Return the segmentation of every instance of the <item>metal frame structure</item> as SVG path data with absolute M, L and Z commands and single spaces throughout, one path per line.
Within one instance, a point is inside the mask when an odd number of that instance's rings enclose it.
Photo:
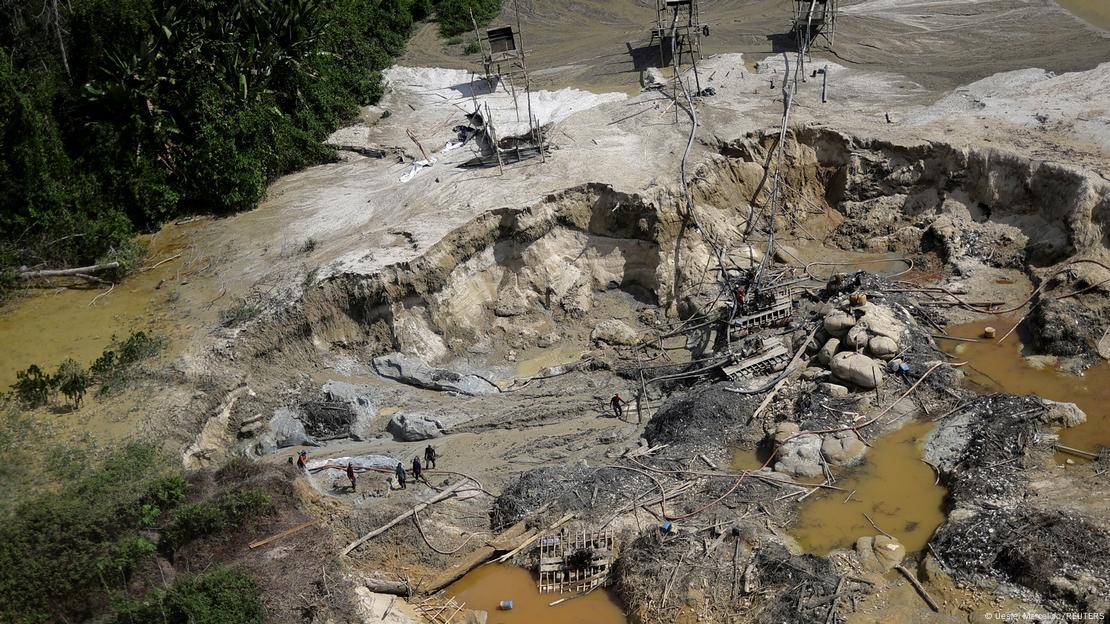
M 526 59 L 527 55 L 521 25 L 519 1 L 513 3 L 516 13 L 516 26 L 506 25 L 487 28 L 483 37 L 471 10 L 470 16 L 482 57 L 480 61 L 483 72 L 483 78 L 492 93 L 500 83 L 506 86 L 506 91 L 512 96 L 518 122 L 520 117 L 517 84 L 522 83 L 526 100 L 529 129 L 527 141 L 533 144 L 522 148 L 519 141 L 514 143 L 513 147 L 505 149 L 499 147 L 491 111 L 486 103 L 483 132 L 488 132 L 492 152 L 482 154 L 471 166 L 490 164 L 485 161 L 494 156 L 501 172 L 506 161 L 517 162 L 539 155 L 546 163 L 546 151 L 544 131 L 532 113 L 531 91 Z
M 656 0 L 656 19 L 652 34 L 652 44 L 658 39 L 659 51 L 659 64 L 662 68 L 668 63 L 664 52 L 671 46 L 680 57 L 685 54 L 693 58 L 700 58 L 700 41 L 703 31 L 698 0 Z M 674 39 L 673 46 L 667 44 L 673 35 Z
M 829 48 L 833 47 L 839 0 L 791 0 L 793 9 L 793 31 L 798 40 L 798 50 L 807 51 L 820 39 L 824 39 Z
M 700 80 L 697 68 L 697 61 L 701 56 L 700 45 L 702 36 L 708 34 L 708 26 L 702 23 L 698 0 L 656 0 L 656 19 L 651 32 L 651 39 L 649 46 L 658 41 L 660 68 L 667 66 L 666 50 L 670 50 L 671 56 L 670 60 L 674 73 L 673 98 L 675 106 L 676 124 L 679 117 L 678 99 L 680 90 L 685 90 L 685 86 L 678 83 L 682 80 L 681 71 L 684 56 L 688 58 L 692 66 L 695 80 L 695 96 L 701 93 Z
M 538 588 L 541 593 L 584 593 L 604 584 L 610 571 L 614 552 L 614 537 L 612 528 L 597 532 L 576 531 L 569 536 L 566 531 L 541 539 L 538 546 L 539 554 L 539 575 Z M 571 559 L 579 552 L 589 553 L 589 560 L 585 566 L 575 566 Z

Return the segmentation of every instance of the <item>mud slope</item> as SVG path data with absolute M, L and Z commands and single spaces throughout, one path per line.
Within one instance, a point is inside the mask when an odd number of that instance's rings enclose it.
M 1110 33 L 1090 25 L 1049 0 L 921 0 L 913 2 L 886 0 L 843 0 L 835 38 L 835 51 L 819 50 L 815 54 L 862 70 L 900 73 L 938 92 L 1000 72 L 1035 67 L 1057 72 L 1087 70 L 1110 57 Z M 637 63 L 650 62 L 655 58 L 649 45 L 651 24 L 655 21 L 654 1 L 616 2 L 585 0 L 569 4 L 521 0 L 521 17 L 532 70 L 541 70 L 536 80 L 602 89 L 635 87 L 639 76 Z M 788 34 L 791 17 L 790 2 L 776 0 L 702 0 L 704 19 L 710 26 L 710 35 L 703 44 L 703 53 L 742 52 L 754 62 L 767 55 L 793 49 L 793 38 Z M 445 46 L 434 24 L 421 26 L 401 64 L 467 68 L 476 67 L 461 53 L 462 45 Z M 516 24 L 513 4 L 508 1 L 499 21 Z M 557 78 L 541 72 L 559 68 Z

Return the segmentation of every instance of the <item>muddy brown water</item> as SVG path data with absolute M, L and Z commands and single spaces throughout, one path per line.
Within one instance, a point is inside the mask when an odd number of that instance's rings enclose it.
M 1096 453 L 1100 447 L 1110 447 L 1110 368 L 1110 364 L 1102 362 L 1090 368 L 1081 376 L 1060 372 L 1051 359 L 1025 357 L 1029 338 L 1022 326 L 1003 342 L 993 340 L 971 343 L 937 339 L 938 344 L 949 353 L 969 363 L 964 367 L 966 384 L 973 389 L 988 392 L 1004 392 L 1020 395 L 1034 394 L 1051 400 L 1074 403 L 1087 414 L 1087 421 L 1079 426 L 1060 430 L 1060 444 Z M 987 326 L 995 327 L 1000 338 L 1018 320 L 1014 318 L 1000 318 L 949 327 L 947 332 L 953 336 L 979 339 Z M 1061 461 L 1072 456 L 1060 454 L 1057 459 Z
M 174 339 L 187 329 L 174 315 L 172 302 L 175 284 L 185 280 L 181 274 L 188 261 L 191 225 L 169 225 L 154 237 L 145 237 L 150 248 L 145 263 L 148 267 L 179 253 L 183 256 L 153 269 L 129 276 L 109 291 L 109 286 L 97 284 L 67 288 L 44 288 L 25 291 L 0 313 L 0 388 L 5 388 L 16 380 L 16 372 L 35 364 L 50 372 L 64 359 L 71 357 L 85 366 L 90 365 L 110 342 L 113 335 L 124 338 L 132 331 L 154 331 Z M 154 288 L 164 280 L 163 289 Z
M 1110 3 L 1106 0 L 1055 0 L 1061 7 L 1088 23 L 1104 30 L 1110 31 Z
M 897 538 L 910 553 L 924 549 L 934 531 L 945 519 L 942 508 L 946 489 L 936 483 L 936 476 L 932 468 L 920 461 L 923 440 L 935 423 L 914 421 L 873 441 L 862 465 L 845 473 L 834 485 L 845 491 L 824 491 L 808 497 L 799 508 L 798 519 L 789 532 L 808 553 L 825 554 L 837 548 L 850 548 L 859 537 L 879 534 L 863 515 L 869 516 L 878 527 Z
M 573 594 L 540 594 L 534 577 L 529 571 L 519 567 L 505 564 L 490 564 L 479 567 L 448 587 L 447 593 L 469 609 L 485 610 L 489 613 L 488 624 L 627 624 L 628 620 L 620 603 L 612 593 L 606 590 L 599 590 L 555 606 L 548 606 L 552 601 L 573 596 Z M 511 600 L 514 606 L 510 611 L 497 608 L 503 600 Z

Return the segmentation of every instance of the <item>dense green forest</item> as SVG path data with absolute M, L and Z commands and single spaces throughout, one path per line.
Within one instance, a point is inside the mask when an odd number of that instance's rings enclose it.
M 132 266 L 141 252 L 133 242 L 134 234 L 178 215 L 200 213 L 224 214 L 254 207 L 268 182 L 277 176 L 334 157 L 320 141 L 361 106 L 381 97 L 380 72 L 402 51 L 416 21 L 438 19 L 444 36 L 470 30 L 470 10 L 481 23 L 497 15 L 502 0 L 42 0 L 0 0 L 0 290 L 14 282 L 16 266 L 71 266 L 113 259 Z

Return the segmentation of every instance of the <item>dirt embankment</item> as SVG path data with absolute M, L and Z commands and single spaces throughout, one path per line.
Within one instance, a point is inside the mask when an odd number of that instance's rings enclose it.
M 421 447 L 389 440 L 385 402 L 413 400 L 471 414 L 442 421 L 440 445 L 466 466 L 507 485 L 490 510 L 492 531 L 526 518 L 538 527 L 573 512 L 580 527 L 613 525 L 623 545 L 616 584 L 627 605 L 646 622 L 694 617 L 726 622 L 728 612 L 770 622 L 790 612 L 820 618 L 846 606 L 833 597 L 845 591 L 869 601 L 892 582 L 875 574 L 891 568 L 878 541 L 885 519 L 870 540 L 824 558 L 801 553 L 788 532 L 804 494 L 814 491 L 803 479 L 846 470 L 867 457 L 844 431 L 871 438 L 905 420 L 946 414 L 969 399 L 930 337 L 948 316 L 911 294 L 941 283 L 1018 272 L 1036 280 L 1077 255 L 1102 255 L 1107 191 L 1104 180 L 1082 171 L 987 150 L 866 139 L 824 130 L 800 130 L 788 148 L 787 184 L 796 189 L 782 218 L 792 246 L 776 263 L 803 279 L 791 323 L 772 332 L 810 359 L 809 368 L 788 381 L 754 419 L 763 397 L 734 392 L 736 382 L 711 384 L 718 372 L 687 361 L 718 349 L 725 338 L 683 328 L 674 315 L 682 313 L 690 325 L 721 305 L 709 240 L 737 250 L 760 238 L 743 235 L 749 216 L 760 230 L 766 190 L 762 164 L 772 139 L 760 133 L 720 145 L 720 154 L 697 169 L 696 202 L 701 231 L 693 232 L 664 190 L 633 196 L 596 183 L 558 193 L 529 208 L 496 210 L 455 231 L 418 258 L 373 275 L 342 274 L 323 280 L 277 322 L 260 322 L 241 338 L 261 355 L 274 380 L 295 363 L 363 362 L 392 350 L 421 355 L 435 365 L 462 370 L 493 370 L 535 345 L 574 341 L 592 349 L 593 370 L 612 370 L 592 379 L 570 368 L 516 392 L 459 400 L 391 391 L 372 384 L 358 391 L 372 407 L 369 441 L 337 448 L 405 455 Z M 1044 470 L 1045 436 L 1061 422 L 1018 411 L 1011 426 L 970 436 L 1000 444 L 1002 455 L 979 443 L 956 452 L 957 462 L 937 461 L 952 505 L 975 513 L 950 517 L 933 540 L 937 561 L 920 552 L 908 561 L 979 583 L 1006 583 L 1032 591 L 1024 600 L 1051 608 L 1098 608 L 1096 597 L 1105 576 L 1094 566 L 1079 574 L 1081 553 L 1046 558 L 1031 551 L 1009 562 L 965 561 L 964 554 L 1001 548 L 993 533 L 978 530 L 1007 517 L 1025 518 L 1010 532 L 1040 527 L 1050 543 L 1066 524 L 1100 544 L 1101 529 L 1082 514 L 1061 518 L 1012 496 Z M 648 420 L 592 438 L 590 432 L 538 444 L 554 427 L 582 421 L 581 412 L 554 408 L 540 420 L 533 417 L 543 395 L 580 396 L 602 409 L 612 384 L 623 384 L 634 394 L 643 365 L 686 380 L 650 382 Z M 813 280 L 812 231 L 823 233 L 824 244 L 906 255 L 921 268 L 901 282 L 866 276 Z M 414 534 L 405 529 L 362 553 L 364 564 L 387 562 L 426 577 L 452 558 L 424 557 Z M 721 469 L 735 449 L 775 448 L 780 455 L 762 471 L 735 474 Z M 594 329 L 612 315 L 632 330 L 627 343 L 598 341 Z M 638 355 L 627 348 L 677 325 L 686 342 L 667 341 Z M 976 408 L 957 418 L 941 417 L 935 436 L 955 436 Z M 429 521 L 447 536 L 482 526 L 458 523 L 448 514 Z M 542 449 L 545 467 L 511 478 Z M 872 387 L 855 372 L 866 363 L 882 381 Z M 1090 295 L 1075 303 L 1098 312 L 1106 299 Z M 753 266 L 754 249 L 729 260 L 739 268 Z M 681 527 L 675 534 L 657 532 L 664 517 Z M 885 359 L 893 355 L 907 366 L 891 375 Z M 652 445 L 671 445 L 628 461 Z M 856 294 L 868 296 L 865 305 L 848 302 Z M 315 391 L 306 383 L 296 401 Z M 377 523 L 359 520 L 356 532 Z M 1001 419 L 975 419 L 1001 427 Z

